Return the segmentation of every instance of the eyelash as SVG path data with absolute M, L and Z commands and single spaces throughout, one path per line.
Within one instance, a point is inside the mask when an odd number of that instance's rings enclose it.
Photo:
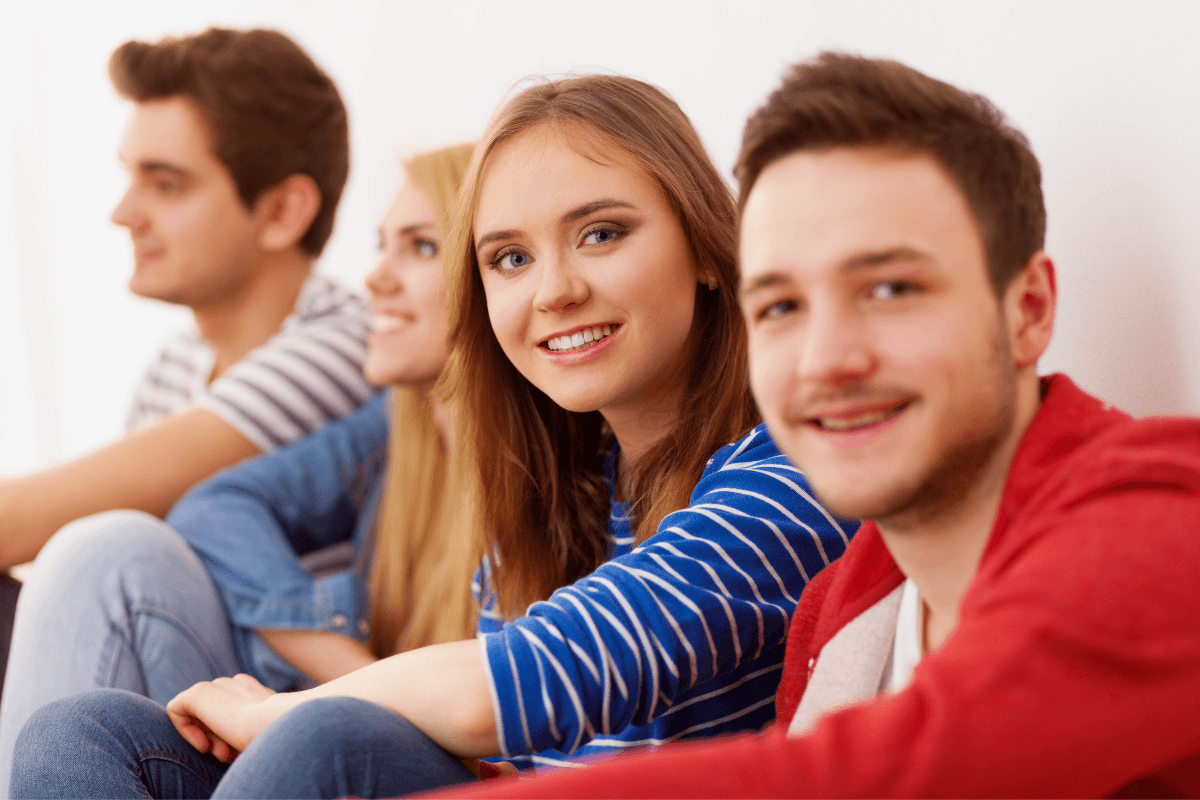
M 597 246 L 609 244 L 622 238 L 630 232 L 626 226 L 605 222 L 607 223 L 599 223 L 587 229 L 583 234 L 581 238 L 585 241 L 590 237 L 598 233 L 607 233 L 612 235 L 612 238 L 606 241 L 593 243 Z
M 870 295 L 873 299 L 892 299 L 909 295 L 917 291 L 919 287 L 910 281 L 901 279 L 893 280 L 881 281 L 871 286 Z M 884 287 L 889 287 L 888 294 L 884 298 L 877 297 L 877 292 Z
M 790 300 L 778 300 L 764 307 L 756 313 L 755 318 L 760 321 L 768 321 L 772 319 L 777 319 L 785 313 L 789 313 L 798 310 L 799 306 L 797 302 Z M 781 314 L 772 314 L 773 310 L 780 308 L 782 306 L 787 306 L 787 309 L 781 309 Z
M 490 269 L 501 272 L 514 270 L 520 267 L 514 267 L 509 270 L 501 269 L 500 264 L 505 258 L 511 255 L 527 255 L 515 248 L 509 247 L 502 249 L 491 259 L 487 262 Z

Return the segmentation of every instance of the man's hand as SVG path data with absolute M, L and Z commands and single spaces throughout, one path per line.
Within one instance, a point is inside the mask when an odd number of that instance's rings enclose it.
M 247 674 L 239 674 L 232 678 L 222 677 L 210 682 L 198 683 L 173 698 L 166 707 L 169 717 L 181 736 L 200 752 L 209 752 L 221 762 L 229 763 L 255 739 L 271 722 L 294 704 L 269 702 L 278 695 Z

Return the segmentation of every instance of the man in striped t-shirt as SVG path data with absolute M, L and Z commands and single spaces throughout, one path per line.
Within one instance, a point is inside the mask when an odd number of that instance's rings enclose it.
M 371 320 L 365 303 L 310 271 L 332 231 L 335 212 L 349 169 L 347 114 L 334 82 L 295 43 L 276 31 L 211 29 L 197 35 L 151 43 L 128 41 L 114 52 L 108 69 L 118 93 L 134 105 L 118 154 L 131 178 L 111 218 L 131 232 L 135 265 L 128 285 L 133 294 L 191 308 L 196 330 L 167 344 L 139 387 L 125 437 L 66 463 L 0 482 L 0 570 L 33 558 L 54 532 L 72 520 L 109 509 L 130 508 L 162 516 L 187 489 L 218 470 L 303 436 L 360 405 L 373 391 L 360 372 Z M 3 602 L 1 621 L 12 615 L 10 597 Z
M 215 353 L 197 330 L 185 331 L 168 342 L 158 354 L 138 386 L 125 428 L 131 432 L 193 406 L 209 410 L 265 453 L 312 432 L 331 419 L 339 417 L 359 406 L 374 390 L 363 377 L 362 367 L 366 351 L 365 338 L 371 326 L 370 310 L 361 298 L 323 277 L 314 274 L 305 281 L 295 307 L 271 339 L 250 352 L 211 383 Z

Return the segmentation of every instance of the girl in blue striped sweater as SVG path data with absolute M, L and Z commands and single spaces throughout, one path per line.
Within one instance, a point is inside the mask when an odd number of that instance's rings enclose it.
M 758 729 L 771 722 L 789 618 L 806 581 L 842 552 L 855 526 L 833 518 L 811 498 L 804 477 L 781 456 L 758 421 L 747 383 L 743 329 L 736 296 L 733 201 L 683 112 L 659 90 L 635 79 L 589 76 L 533 85 L 498 110 L 475 153 L 446 250 L 454 348 L 442 387 L 458 405 L 457 452 L 474 465 L 487 555 L 477 588 L 482 609 L 478 640 L 428 647 L 395 656 L 308 691 L 275 695 L 247 676 L 199 684 L 169 703 L 170 724 L 122 720 L 120 741 L 101 744 L 106 770 L 137 764 L 139 778 L 154 797 L 181 791 L 184 771 L 219 783 L 215 796 L 384 796 L 486 776 L 497 769 L 475 758 L 501 756 L 520 765 L 576 765 L 578 758 L 689 737 Z M 168 767 L 147 768 L 137 753 L 171 751 Z

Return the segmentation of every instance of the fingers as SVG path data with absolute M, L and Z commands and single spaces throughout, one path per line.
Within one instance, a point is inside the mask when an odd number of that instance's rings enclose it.
M 176 729 L 185 740 L 199 752 L 209 752 L 221 762 L 229 763 L 236 757 L 237 751 L 219 736 L 205 723 L 200 710 L 206 699 L 229 689 L 234 683 L 234 679 L 226 678 L 219 678 L 211 682 L 198 683 L 177 695 L 167 704 L 166 709 L 169 718 Z
M 181 722 L 172 717 L 172 722 L 182 737 L 200 753 L 209 752 L 212 747 L 212 741 L 203 727 L 191 720 Z
M 230 763 L 237 757 L 238 753 L 234 748 L 225 742 L 219 739 L 213 740 L 212 755 L 219 761 L 226 764 Z

